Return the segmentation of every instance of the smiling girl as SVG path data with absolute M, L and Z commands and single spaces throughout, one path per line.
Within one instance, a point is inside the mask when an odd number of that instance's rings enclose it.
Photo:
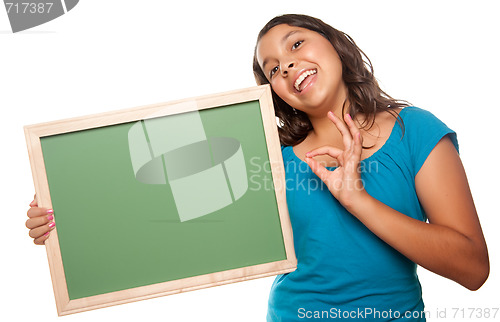
M 284 15 L 272 19 L 260 32 L 255 50 L 253 69 L 258 84 L 271 84 L 286 173 L 287 200 L 294 236 L 294 243 L 298 264 L 294 272 L 278 276 L 271 288 L 267 321 L 294 321 L 306 318 L 331 319 L 393 320 L 398 319 L 425 321 L 422 292 L 416 272 L 417 264 L 475 291 L 485 282 L 489 273 L 488 253 L 465 173 L 459 157 L 456 134 L 429 112 L 392 98 L 380 89 L 374 77 L 370 62 L 350 37 L 315 18 L 302 15 Z M 40 207 L 33 200 L 26 224 L 36 244 L 44 244 L 54 226 L 52 211 Z
M 459 157 L 456 134 L 429 112 L 392 98 L 380 89 L 374 77 L 370 62 L 350 37 L 315 18 L 301 15 L 284 15 L 272 19 L 259 33 L 254 58 L 254 74 L 259 85 L 269 83 L 272 88 L 286 173 L 287 199 L 294 235 L 294 241 L 298 264 L 296 271 L 276 277 L 269 299 L 268 321 L 293 321 L 305 318 L 383 320 L 403 319 L 425 321 L 422 293 L 416 271 L 417 264 L 459 283 L 470 290 L 477 290 L 485 281 L 489 273 L 489 263 L 487 249 L 463 167 Z

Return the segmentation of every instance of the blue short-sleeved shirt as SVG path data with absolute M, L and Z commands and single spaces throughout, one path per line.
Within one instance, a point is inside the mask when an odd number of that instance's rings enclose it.
M 376 236 L 338 202 L 321 181 L 310 169 L 307 164 L 294 154 L 292 147 L 281 147 L 286 173 L 287 200 L 293 231 L 294 243 L 298 264 L 296 271 L 276 277 L 270 293 L 267 321 L 288 321 L 352 319 L 384 321 L 408 317 L 413 321 L 425 321 L 421 288 L 416 272 L 416 264 L 408 259 Z M 404 124 L 404 136 L 400 123 L 396 122 L 390 135 L 385 144 L 371 156 L 361 162 L 361 178 L 368 193 L 383 203 L 408 216 L 423 221 L 427 220 L 415 190 L 415 176 L 434 147 L 447 134 L 458 149 L 456 134 L 431 113 L 416 107 L 405 107 L 399 114 Z

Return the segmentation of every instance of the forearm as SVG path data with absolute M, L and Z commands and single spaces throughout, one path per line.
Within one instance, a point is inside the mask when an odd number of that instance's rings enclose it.
M 415 187 L 418 198 L 429 219 L 429 223 L 418 221 L 383 204 L 352 183 L 362 182 L 359 168 L 362 152 L 362 134 L 347 113 L 344 118 L 345 124 L 330 113 L 329 117 L 342 134 L 345 149 L 341 150 L 335 147 L 325 146 L 306 153 L 306 161 L 314 172 L 328 187 L 333 196 L 352 214 L 381 239 L 414 262 L 438 274 L 451 279 L 470 289 L 478 289 L 485 281 L 489 273 L 489 264 L 487 248 L 468 185 L 466 175 L 455 147 L 450 138 L 446 136 L 441 139 L 428 156 L 415 177 Z M 328 155 L 338 160 L 339 165 L 335 170 L 330 171 L 313 159 L 316 155 Z
M 471 239 L 452 228 L 435 224 L 422 222 L 405 215 L 393 209 L 372 197 L 365 191 L 360 197 L 348 210 L 376 235 L 411 260 L 423 267 L 438 274 L 451 279 L 470 289 L 478 289 L 484 282 L 488 274 L 488 255 L 483 250 L 486 246 L 482 241 Z

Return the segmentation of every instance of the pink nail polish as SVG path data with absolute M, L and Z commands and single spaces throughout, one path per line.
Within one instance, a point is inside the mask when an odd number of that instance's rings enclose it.
M 51 215 L 47 216 L 47 219 L 50 221 L 54 219 L 54 217 L 51 213 Z
M 51 222 L 49 225 L 49 228 L 51 228 L 55 227 L 55 222 Z
M 42 236 L 48 236 L 50 233 L 51 232 L 47 232 Z
M 45 212 L 48 214 L 53 214 L 54 213 L 53 209 L 49 209 Z

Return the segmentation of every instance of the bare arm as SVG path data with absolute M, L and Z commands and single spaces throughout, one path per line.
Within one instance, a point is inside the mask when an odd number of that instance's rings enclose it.
M 435 226 L 447 237 L 429 236 L 428 243 L 432 243 L 434 248 L 441 248 L 445 250 L 438 253 L 442 256 L 437 260 L 426 260 L 426 267 L 439 274 L 450 278 L 470 289 L 478 289 L 488 277 L 489 271 L 489 262 L 487 248 L 463 166 L 458 154 L 450 139 L 445 136 L 433 150 L 418 173 L 415 179 L 417 193 L 420 201 L 428 217 L 430 226 Z M 444 245 L 438 245 L 441 241 Z
M 428 217 L 429 223 L 422 222 L 400 213 L 372 197 L 363 189 L 344 189 L 350 185 L 339 185 L 337 180 L 354 182 L 359 174 L 353 171 L 354 165 L 359 163 L 360 139 L 354 139 L 359 135 L 352 121 L 346 119 L 349 129 L 343 128 L 341 122 L 335 122 L 344 137 L 351 135 L 351 140 L 347 140 L 345 151 L 330 151 L 326 148 L 320 148 L 308 154 L 310 156 L 327 153 L 341 160 L 342 180 L 310 158 L 308 162 L 313 170 L 329 187 L 333 194 L 346 208 L 374 233 L 387 243 L 414 262 L 438 274 L 451 279 L 471 290 L 477 290 L 486 280 L 489 273 L 489 264 L 487 248 L 461 161 L 450 139 L 446 137 L 439 142 L 430 154 L 415 178 L 417 194 Z
M 348 210 L 359 219 L 373 232 L 390 245 L 416 263 L 438 274 L 451 279 L 471 290 L 477 290 L 486 280 L 489 273 L 489 263 L 487 249 L 463 168 L 457 153 L 449 138 L 443 138 L 430 154 L 416 178 L 416 188 L 418 196 L 429 220 L 429 224 L 419 221 L 402 214 L 371 197 L 367 194 Z

